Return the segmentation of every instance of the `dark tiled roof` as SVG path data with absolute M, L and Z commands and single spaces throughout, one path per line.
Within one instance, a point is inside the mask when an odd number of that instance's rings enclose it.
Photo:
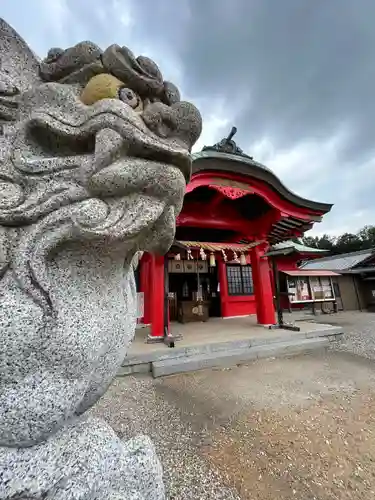
M 362 263 L 368 259 L 375 254 L 375 248 L 371 249 L 328 257 L 325 257 L 318 259 L 313 260 L 306 263 L 301 266 L 304 269 L 315 270 L 329 270 L 346 271 L 352 269 L 356 266 Z

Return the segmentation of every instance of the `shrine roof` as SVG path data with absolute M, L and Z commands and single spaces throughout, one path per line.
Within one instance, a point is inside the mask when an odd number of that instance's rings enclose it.
M 247 176 L 253 177 L 268 184 L 272 189 L 280 194 L 285 199 L 298 206 L 316 211 L 325 214 L 331 210 L 333 204 L 319 202 L 303 198 L 286 187 L 271 169 L 256 161 L 250 156 L 243 152 L 232 139 L 237 130 L 234 126 L 231 133 L 224 139 L 212 146 L 204 146 L 201 152 L 193 153 L 192 158 L 193 162 L 192 167 L 192 174 L 210 170 L 231 172 Z
M 359 251 L 336 255 L 328 257 L 324 257 L 311 261 L 302 264 L 301 268 L 306 269 L 328 270 L 349 271 L 355 269 L 353 268 L 361 267 L 368 261 L 374 257 L 375 253 L 375 248 L 371 248 L 369 249 L 361 250 Z
M 315 248 L 303 245 L 303 244 L 295 242 L 291 240 L 287 240 L 289 241 L 285 241 L 277 243 L 272 246 L 272 250 L 284 250 L 288 253 L 296 252 L 301 253 L 327 253 L 328 251 L 329 250 Z

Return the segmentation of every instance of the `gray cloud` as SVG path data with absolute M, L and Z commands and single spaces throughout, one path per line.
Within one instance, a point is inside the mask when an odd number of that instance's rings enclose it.
M 335 203 L 334 210 L 317 229 L 330 231 L 355 230 L 365 224 L 375 223 L 375 182 L 374 178 L 375 156 L 373 121 L 375 114 L 375 31 L 373 27 L 375 4 L 373 0 L 235 0 L 228 2 L 209 0 L 147 0 L 106 0 L 94 2 L 87 0 L 37 0 L 29 5 L 21 0 L 14 0 L 2 8 L 2 15 L 18 29 L 37 51 L 45 53 L 50 46 L 73 44 L 80 39 L 91 39 L 104 47 L 115 42 L 145 51 L 155 59 L 169 78 L 173 77 L 189 97 L 196 100 L 206 119 L 205 140 L 217 141 L 234 123 L 239 129 L 237 141 L 241 147 L 273 168 L 289 187 L 304 196 Z

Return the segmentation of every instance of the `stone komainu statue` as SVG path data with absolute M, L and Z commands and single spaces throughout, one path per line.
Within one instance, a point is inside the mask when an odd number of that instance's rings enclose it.
M 104 51 L 92 43 L 84 42 L 66 50 L 52 49 L 41 63 L 16 32 L 1 19 L 0 30 L 0 333 L 0 499 L 107 500 L 164 498 L 161 468 L 149 439 L 141 436 L 123 444 L 104 422 L 86 416 L 85 412 L 101 397 L 116 374 L 135 332 L 135 289 L 132 262 L 139 251 L 166 251 L 173 241 L 176 217 L 182 206 L 184 190 L 191 170 L 190 149 L 201 133 L 201 116 L 193 105 L 181 101 L 177 87 L 164 80 L 158 66 L 147 57 L 135 57 L 129 49 L 113 45 Z

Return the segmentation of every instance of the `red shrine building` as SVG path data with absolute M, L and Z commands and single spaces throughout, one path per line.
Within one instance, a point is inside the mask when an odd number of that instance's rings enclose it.
M 267 253 L 271 248 L 302 235 L 331 210 L 332 205 L 305 199 L 289 190 L 271 170 L 244 153 L 232 139 L 237 129 L 233 128 L 231 134 L 216 145 L 203 148 L 201 152 L 193 154 L 192 177 L 187 187 L 182 211 L 177 219 L 175 240 L 167 256 L 144 254 L 137 269 L 137 287 L 139 299 L 138 322 L 150 327 L 150 340 L 161 340 L 172 331 L 174 322 L 206 321 L 213 317 L 225 318 L 252 315 L 256 315 L 257 323 L 263 325 L 275 324 L 274 286 L 273 271 Z M 297 258 L 284 257 L 280 261 L 280 266 L 296 266 Z

